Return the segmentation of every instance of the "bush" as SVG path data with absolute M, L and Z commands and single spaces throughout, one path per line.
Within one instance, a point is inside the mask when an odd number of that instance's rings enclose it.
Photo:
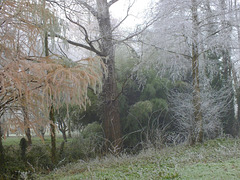
M 125 145 L 129 146 L 127 147 L 132 147 L 136 145 L 137 143 L 141 142 L 142 138 L 142 133 L 147 126 L 148 126 L 149 118 L 152 112 L 152 104 L 151 102 L 147 100 L 148 101 L 142 101 L 138 102 L 135 104 L 130 108 L 129 113 L 124 124 L 124 129 L 125 133 L 129 133 L 125 141 Z
M 28 166 L 29 164 L 33 169 L 39 171 L 47 171 L 52 170 L 54 166 L 53 165 L 51 160 L 50 149 L 45 145 L 32 145 L 32 146 L 28 152 L 26 158 L 28 162 Z
M 83 129 L 83 130 L 80 135 L 79 135 L 72 140 L 73 141 L 69 143 L 65 150 L 65 157 L 68 161 L 72 162 L 77 160 L 78 159 L 86 159 L 95 157 L 101 150 L 104 142 L 103 133 L 102 128 L 100 124 L 96 122 L 89 124 Z
M 28 173 L 29 175 L 31 171 L 22 160 L 21 156 L 21 152 L 19 148 L 17 148 L 14 146 L 8 146 L 6 147 L 5 148 L 5 168 L 5 172 L 0 175 L 0 179 L 20 179 L 22 173 L 25 172 L 30 172 Z

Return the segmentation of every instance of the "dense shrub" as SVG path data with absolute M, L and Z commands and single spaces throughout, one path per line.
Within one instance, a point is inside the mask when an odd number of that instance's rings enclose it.
M 144 129 L 148 126 L 149 118 L 152 112 L 152 103 L 149 101 L 140 101 L 135 104 L 130 108 L 129 113 L 127 117 L 126 121 L 124 125 L 124 131 L 126 132 L 130 132 L 127 136 L 125 140 L 125 144 L 129 147 L 135 146 L 137 143 L 142 141 L 143 139 L 143 137 L 142 137 Z
M 64 156 L 66 160 L 71 162 L 80 159 L 87 159 L 93 157 L 94 157 L 101 151 L 103 144 L 104 141 L 102 128 L 100 124 L 96 122 L 89 124 L 84 128 L 82 132 L 69 143 L 65 149 Z
M 28 165 L 35 169 L 35 170 L 40 171 L 48 171 L 52 169 L 54 167 L 51 161 L 50 149 L 51 148 L 43 144 L 39 145 L 32 145 L 32 146 L 29 150 L 26 157 L 28 162 Z
M 5 159 L 4 157 L 5 163 L 5 172 L 0 175 L 0 179 L 19 179 L 22 173 L 25 172 L 30 172 L 31 170 L 26 167 L 26 165 L 22 159 L 21 157 L 21 153 L 20 149 L 15 146 L 11 146 L 13 145 L 5 147 L 4 151 L 5 153 Z

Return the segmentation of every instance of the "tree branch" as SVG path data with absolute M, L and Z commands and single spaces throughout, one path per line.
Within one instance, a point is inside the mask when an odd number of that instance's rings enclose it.
M 84 34 L 86 43 L 88 44 L 91 49 L 95 52 L 97 51 L 95 47 L 93 46 L 92 41 L 89 40 L 89 36 L 87 31 L 85 27 L 79 23 L 73 20 L 67 15 L 66 10 L 65 13 L 65 17 L 72 23 L 80 27 L 83 31 L 82 33 Z
M 157 46 L 153 44 L 150 44 L 142 41 L 140 42 L 146 45 L 148 45 L 155 48 L 156 49 L 161 50 L 167 52 L 171 54 L 174 54 L 182 56 L 188 59 L 191 59 L 193 57 L 191 56 L 186 54 L 175 52 L 176 51 L 167 50 L 163 48 Z
M 119 41 L 116 42 L 119 43 L 129 40 L 130 39 L 131 39 L 136 36 L 140 35 L 142 33 L 152 25 L 158 20 L 157 16 L 154 18 L 145 25 L 146 26 L 141 29 L 142 30 L 137 31 L 134 33 L 130 35 Z
M 129 15 L 129 12 L 135 2 L 135 0 L 134 1 L 131 5 L 130 4 L 127 10 L 127 13 L 125 17 L 112 29 L 112 32 L 116 29 L 126 20 Z
M 108 3 L 108 7 L 109 7 L 114 4 L 114 3 L 118 1 L 119 0 L 112 0 Z
M 81 47 L 85 49 L 93 52 L 100 56 L 103 56 L 103 54 L 99 51 L 96 49 L 86 45 L 72 41 L 63 37 L 63 36 L 56 34 L 55 33 L 55 37 L 59 38 L 66 41 L 70 44 L 78 47 Z
M 76 0 L 76 2 L 80 3 L 82 5 L 90 11 L 92 15 L 96 17 L 97 18 L 98 18 L 98 14 L 96 10 L 91 6 L 87 3 L 82 0 Z

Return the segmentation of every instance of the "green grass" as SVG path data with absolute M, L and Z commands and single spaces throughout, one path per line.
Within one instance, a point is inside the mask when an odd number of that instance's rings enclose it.
M 212 140 L 200 145 L 197 145 L 193 147 L 185 146 L 168 147 L 161 150 L 149 149 L 140 153 L 139 155 L 131 156 L 124 154 L 118 157 L 112 156 L 110 155 L 100 159 L 96 159 L 86 162 L 81 161 L 77 163 L 71 164 L 57 170 L 50 175 L 41 177 L 41 179 L 61 179 L 65 180 L 84 179 L 102 179 L 106 180 L 119 179 L 128 179 L 132 180 L 158 179 L 201 179 L 205 180 L 212 179 L 224 179 L 222 180 L 240 179 L 240 140 L 236 139 L 218 139 L 216 140 Z
M 182 179 L 214 179 L 212 180 L 219 179 L 223 179 L 221 180 L 230 179 L 240 179 L 240 159 L 238 158 L 236 159 L 234 158 L 221 162 L 209 163 L 198 163 L 194 164 L 191 166 L 187 165 L 183 167 L 180 171 Z
M 18 146 L 20 142 L 20 141 L 23 136 L 11 136 L 9 137 L 8 137 L 4 139 L 3 140 L 3 146 L 8 146 L 12 145 L 13 146 L 17 145 Z M 33 145 L 46 144 L 50 144 L 51 140 L 50 136 L 45 136 L 45 140 L 43 142 L 42 139 L 40 137 L 34 136 L 33 135 L 32 140 Z M 64 139 L 60 136 L 56 138 L 56 141 L 59 145 L 63 140 Z

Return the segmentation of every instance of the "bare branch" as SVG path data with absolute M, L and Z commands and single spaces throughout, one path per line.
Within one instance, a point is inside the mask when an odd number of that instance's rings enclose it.
M 75 1 L 82 5 L 90 11 L 92 15 L 96 17 L 97 18 L 98 18 L 98 14 L 96 10 L 91 6 L 89 4 L 82 0 L 77 0 Z
M 160 50 L 173 54 L 179 55 L 184 57 L 188 59 L 191 59 L 192 57 L 192 56 L 185 54 L 173 51 L 162 48 L 157 46 L 153 44 L 151 44 L 141 41 L 142 44 L 143 42 L 143 44 L 151 46 L 155 48 L 156 49 Z
M 74 24 L 78 26 L 83 30 L 83 35 L 84 33 L 86 43 L 87 43 L 94 53 L 95 52 L 98 51 L 96 49 L 92 44 L 93 42 L 89 40 L 89 36 L 87 31 L 85 27 L 80 24 L 72 19 L 67 15 L 66 11 L 65 10 L 65 15 L 68 20 Z
M 112 29 L 112 32 L 116 29 L 126 20 L 129 15 L 129 12 L 135 2 L 135 1 L 130 5 L 129 6 L 127 10 L 127 13 L 125 17 Z
M 69 44 L 80 47 L 93 52 L 100 56 L 103 56 L 103 54 L 99 51 L 96 49 L 86 45 L 79 43 L 73 41 L 65 38 L 66 37 L 60 36 L 62 35 L 55 34 L 55 37 L 59 38 L 68 42 Z
M 150 21 L 140 30 L 135 32 L 136 33 L 131 34 L 123 39 L 119 41 L 116 42 L 119 43 L 126 41 L 135 37 L 141 34 L 152 25 L 157 21 L 158 21 L 157 15 L 155 18 L 154 18 Z
M 118 1 L 120 0 L 112 0 L 108 3 L 108 7 L 109 7 Z

